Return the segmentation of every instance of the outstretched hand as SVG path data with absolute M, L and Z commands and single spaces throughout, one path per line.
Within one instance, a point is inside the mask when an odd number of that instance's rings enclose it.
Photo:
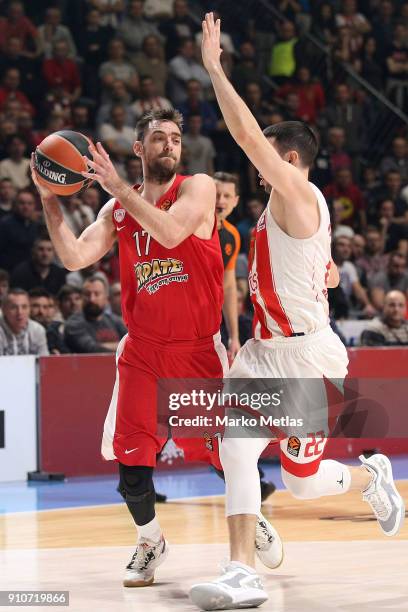
M 88 157 L 84 156 L 84 160 L 88 166 L 93 169 L 94 172 L 81 172 L 82 176 L 91 180 L 98 181 L 102 188 L 111 195 L 115 195 L 123 182 L 119 176 L 108 154 L 100 142 L 99 141 L 96 146 L 90 143 L 89 150 L 94 160 L 90 160 Z
M 214 20 L 214 16 L 212 12 L 205 15 L 205 19 L 202 23 L 203 34 L 202 41 L 202 52 L 203 64 L 209 73 L 215 67 L 220 66 L 220 58 L 222 51 L 220 39 L 220 19 Z
M 34 151 L 31 155 L 30 165 L 31 173 L 31 177 L 34 184 L 39 194 L 42 201 L 52 198 L 56 197 L 54 193 L 43 183 L 38 180 L 38 176 L 35 169 L 35 155 Z

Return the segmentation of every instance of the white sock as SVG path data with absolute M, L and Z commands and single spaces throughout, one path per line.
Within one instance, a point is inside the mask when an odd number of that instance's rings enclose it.
M 154 517 L 150 522 L 142 526 L 138 526 L 139 538 L 146 538 L 154 542 L 159 542 L 161 535 L 161 529 L 157 517 Z

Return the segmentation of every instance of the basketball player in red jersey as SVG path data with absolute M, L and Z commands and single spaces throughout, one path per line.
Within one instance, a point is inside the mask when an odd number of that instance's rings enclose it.
M 156 382 L 161 378 L 222 378 L 227 369 L 227 356 L 219 335 L 223 294 L 223 265 L 215 219 L 215 184 L 211 178 L 201 174 L 190 177 L 177 175 L 176 170 L 181 154 L 181 115 L 172 109 L 147 112 L 136 125 L 135 153 L 142 159 L 144 183 L 136 188 L 121 180 L 101 143 L 91 147 L 94 173 L 89 175 L 113 196 L 102 208 L 95 222 L 76 239 L 64 221 L 58 200 L 47 188 L 39 184 L 33 171 L 33 179 L 40 193 L 49 232 L 62 263 L 71 271 L 84 268 L 99 260 L 112 246 L 116 239 L 119 243 L 123 314 L 129 333 L 120 342 L 117 353 L 117 379 L 104 430 L 102 452 L 105 459 L 115 459 L 119 462 L 120 489 L 140 533 L 137 549 L 126 569 L 124 586 L 146 586 L 153 583 L 155 569 L 165 559 L 168 549 L 155 514 L 155 496 L 152 475 L 157 456 L 167 439 L 157 436 Z M 220 468 L 216 441 L 176 439 L 176 443 L 183 449 L 187 460 L 207 461 Z M 277 546 L 280 542 L 277 535 L 270 545 L 271 554 Z
M 288 416 L 303 414 L 307 423 L 316 416 L 314 399 L 304 392 L 291 394 L 299 386 L 296 379 L 314 378 L 325 417 L 317 420 L 323 429 L 306 429 L 315 433 L 293 435 L 286 430 L 286 437 L 279 440 L 280 447 L 282 480 L 295 497 L 304 499 L 343 494 L 352 489 L 359 489 L 371 507 L 383 532 L 390 537 L 401 529 L 405 515 L 404 503 L 393 482 L 391 463 L 385 455 L 377 454 L 367 459 L 361 455 L 362 466 L 352 467 L 330 460 L 321 460 L 329 431 L 327 412 L 330 393 L 338 395 L 347 372 L 348 359 L 346 349 L 330 327 L 327 288 L 338 284 L 338 273 L 331 259 L 330 219 L 326 202 L 319 189 L 308 181 L 308 174 L 318 150 L 317 139 L 308 126 L 301 122 L 285 122 L 269 127 L 262 133 L 253 115 L 229 82 L 221 66 L 220 23 L 210 12 L 203 23 L 202 53 L 204 65 L 209 72 L 220 108 L 230 133 L 260 173 L 262 183 L 270 196 L 268 204 L 256 227 L 252 254 L 249 264 L 249 285 L 255 312 L 254 335 L 240 350 L 228 375 L 229 391 L 234 391 L 234 379 L 295 379 L 285 388 L 291 397 L 284 404 Z M 226 511 L 230 536 L 231 562 L 216 581 L 194 585 L 190 592 L 191 599 L 201 608 L 207 610 L 255 607 L 265 602 L 268 596 L 254 567 L 253 535 L 260 506 L 260 491 L 257 466 L 259 456 L 274 437 L 273 432 L 263 437 L 244 428 L 239 437 L 232 437 L 227 427 L 221 444 L 220 455 L 226 482 Z

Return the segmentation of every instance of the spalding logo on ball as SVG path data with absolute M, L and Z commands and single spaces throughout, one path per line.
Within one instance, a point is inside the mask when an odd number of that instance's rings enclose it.
M 92 181 L 83 177 L 81 172 L 89 172 L 93 171 L 84 160 L 83 156 L 93 159 L 88 148 L 91 142 L 87 137 L 78 132 L 67 130 L 62 130 L 47 136 L 36 148 L 34 159 L 34 166 L 40 183 L 45 184 L 54 194 L 65 196 L 71 195 L 89 186 Z

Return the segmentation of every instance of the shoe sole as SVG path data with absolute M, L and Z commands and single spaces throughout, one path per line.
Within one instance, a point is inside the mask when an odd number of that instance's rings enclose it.
M 257 593 L 250 594 L 251 589 L 249 588 L 245 598 L 238 602 L 234 602 L 233 597 L 224 592 L 220 592 L 219 587 L 214 584 L 206 584 L 204 585 L 197 585 L 192 587 L 189 594 L 193 603 L 201 609 L 209 611 L 214 610 L 236 609 L 258 607 L 268 599 L 266 595 L 262 596 Z
M 398 491 L 395 485 L 393 476 L 392 465 L 388 457 L 384 455 L 380 455 L 382 459 L 386 463 L 387 467 L 387 471 L 386 476 L 391 481 L 391 485 L 394 494 L 400 501 L 401 506 L 398 513 L 396 522 L 394 528 L 390 531 L 385 531 L 382 526 L 381 521 L 377 519 L 377 520 L 382 531 L 386 536 L 391 537 L 398 534 L 402 527 L 405 519 L 405 505 L 404 501 L 402 497 Z M 375 466 L 379 469 L 383 472 L 383 468 Z M 368 462 L 367 460 L 368 465 L 372 465 Z M 376 464 L 375 460 L 373 464 Z
M 147 581 L 139 580 L 140 581 L 124 580 L 123 582 L 123 586 L 126 587 L 136 588 L 139 587 L 144 587 L 152 585 L 154 581 L 154 576 L 152 576 L 152 578 Z

